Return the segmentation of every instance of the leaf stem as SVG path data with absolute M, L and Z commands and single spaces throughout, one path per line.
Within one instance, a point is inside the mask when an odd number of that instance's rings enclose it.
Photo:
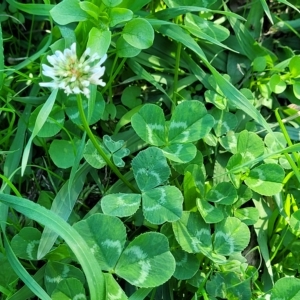
M 174 75 L 173 92 L 172 99 L 173 101 L 172 106 L 172 110 L 174 110 L 177 104 L 177 98 L 178 80 L 179 68 L 180 64 L 181 54 L 182 45 L 179 41 L 177 45 L 176 57 L 175 66 Z
M 118 178 L 124 182 L 124 184 L 134 192 L 138 193 L 137 189 L 124 177 L 118 169 L 111 161 L 100 146 L 94 135 L 91 130 L 88 123 L 84 112 L 81 95 L 79 93 L 77 96 L 77 103 L 80 116 L 83 126 L 88 136 L 99 154 L 110 168 L 118 177 Z

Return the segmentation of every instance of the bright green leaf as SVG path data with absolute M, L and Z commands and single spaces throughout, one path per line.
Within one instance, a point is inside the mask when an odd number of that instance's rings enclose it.
M 143 140 L 152 145 L 161 146 L 165 144 L 165 120 L 163 112 L 161 108 L 156 105 L 152 104 L 145 104 L 132 118 L 132 126 L 135 131 Z
M 197 149 L 195 145 L 191 143 L 183 144 L 180 143 L 176 144 L 172 144 L 161 149 L 166 157 L 171 160 L 178 163 L 187 163 L 191 161 L 195 158 L 197 151 Z
M 233 185 L 229 182 L 220 182 L 220 183 L 216 185 L 208 192 L 206 196 L 206 200 L 220 204 L 226 205 L 230 205 L 234 203 L 238 199 L 237 194 L 237 192 Z
M 224 218 L 224 216 L 222 210 L 218 208 L 213 205 L 211 205 L 208 201 L 197 198 L 196 201 L 197 207 L 201 215 L 205 222 L 209 224 L 213 223 L 217 223 L 223 220 Z
M 168 125 L 168 142 L 172 144 L 177 143 L 184 143 L 193 142 L 197 141 L 205 136 L 211 129 L 214 124 L 214 121 L 211 115 L 208 114 L 204 105 L 198 101 L 194 100 L 190 100 L 182 102 L 178 105 L 173 113 L 170 121 Z
M 146 19 L 142 18 L 137 18 L 128 22 L 123 29 L 122 35 L 125 41 L 134 47 L 135 47 L 139 49 L 144 49 L 148 48 L 153 44 L 154 36 L 154 31 L 152 27 Z
M 113 27 L 121 23 L 126 22 L 131 20 L 133 16 L 133 12 L 131 10 L 124 8 L 115 7 L 110 10 L 109 15 L 110 22 L 110 26 Z
M 254 191 L 262 195 L 269 196 L 275 195 L 280 192 L 283 186 L 283 182 L 285 173 L 282 167 L 276 164 L 265 164 L 257 167 L 251 170 L 248 176 L 245 180 L 246 185 Z
M 36 260 L 37 258 L 37 251 L 41 236 L 41 232 L 37 229 L 32 227 L 23 227 L 18 234 L 14 236 L 11 242 L 11 245 L 13 250 L 17 257 L 24 259 L 31 260 Z
M 85 219 L 74 224 L 74 228 L 84 237 L 86 242 L 89 246 L 102 268 L 104 270 L 110 271 L 113 270 L 120 256 L 126 241 L 126 230 L 124 225 L 121 220 L 116 217 L 101 214 L 97 213 Z
M 234 217 L 228 217 L 216 225 L 215 229 L 213 246 L 216 253 L 223 255 L 228 256 L 236 252 L 240 252 L 246 248 L 250 240 L 250 232 L 248 227 L 238 219 Z
M 141 199 L 141 195 L 139 194 L 126 194 L 120 193 L 118 194 L 111 194 L 104 196 L 101 200 L 101 207 L 104 213 L 105 214 L 113 216 L 122 217 L 127 217 L 133 215 L 138 209 L 140 205 Z
M 182 213 L 182 209 L 183 197 L 179 189 L 173 186 L 162 186 L 142 193 L 142 199 L 143 213 L 147 221 L 153 224 L 161 224 L 165 222 L 172 222 L 176 221 L 181 218 Z
M 115 269 L 117 275 L 123 278 L 131 284 L 140 287 L 153 287 L 161 285 L 171 278 L 175 270 L 175 260 L 169 250 L 168 239 L 162 234 L 154 232 L 147 232 L 136 237 L 126 248 L 122 254 Z
M 72 299 L 85 300 L 87 299 L 85 295 L 85 290 L 82 283 L 77 279 L 75 278 L 68 278 L 60 281 L 55 289 L 52 294 L 51 297 L 52 300 L 68 300 Z
M 140 190 L 145 191 L 150 190 L 162 184 L 167 180 L 170 175 L 170 169 L 164 156 L 162 151 L 155 147 L 150 147 L 145 150 L 139 152 L 137 156 L 132 160 L 132 166 L 135 179 Z

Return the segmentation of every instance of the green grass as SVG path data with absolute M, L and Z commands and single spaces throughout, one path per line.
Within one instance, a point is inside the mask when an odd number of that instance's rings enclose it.
M 300 90 L 299 25 L 300 2 L 296 0 L 284 1 L 249 0 L 245 1 L 160 0 L 24 1 L 5 0 L 0 5 L 0 198 L 0 300 L 37 299 L 128 299 L 132 300 L 187 299 L 299 299 L 300 220 L 299 125 Z

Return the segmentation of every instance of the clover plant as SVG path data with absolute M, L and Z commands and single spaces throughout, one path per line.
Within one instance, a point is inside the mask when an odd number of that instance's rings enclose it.
M 5 0 L 0 5 L 0 149 L 0 300 L 39 299 L 141 300 L 164 299 L 299 299 L 300 224 L 299 201 L 299 102 L 300 96 L 298 30 L 299 1 L 257 1 L 151 0 L 97 0 L 25 1 Z

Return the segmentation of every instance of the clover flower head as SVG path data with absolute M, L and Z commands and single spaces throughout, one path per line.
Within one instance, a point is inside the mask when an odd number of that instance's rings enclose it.
M 70 48 L 65 49 L 64 52 L 57 51 L 52 55 L 47 56 L 47 60 L 52 66 L 42 64 L 42 72 L 44 75 L 53 79 L 53 81 L 40 83 L 40 86 L 56 89 L 63 89 L 66 94 L 84 94 L 88 99 L 90 95 L 89 85 L 92 84 L 103 86 L 105 86 L 105 84 L 101 78 L 105 72 L 105 67 L 101 66 L 107 57 L 106 53 L 101 59 L 96 53 L 90 56 L 90 50 L 88 47 L 79 59 L 76 54 L 76 43 L 73 43 Z

